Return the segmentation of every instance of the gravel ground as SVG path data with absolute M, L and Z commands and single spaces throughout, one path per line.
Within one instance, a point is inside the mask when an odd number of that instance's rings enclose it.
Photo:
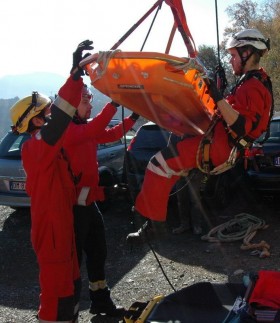
M 241 282 L 244 274 L 249 272 L 263 269 L 280 270 L 280 229 L 279 216 L 280 212 L 276 199 L 260 199 L 249 207 L 247 198 L 241 197 L 235 198 L 228 208 L 220 210 L 207 209 L 207 222 L 214 226 L 226 222 L 237 214 L 243 212 L 247 212 L 265 220 L 269 227 L 259 231 L 254 238 L 254 243 L 265 239 L 271 246 L 271 256 L 263 259 L 250 255 L 250 251 L 244 251 L 240 250 L 241 241 L 222 243 L 213 243 L 202 241 L 200 237 L 189 232 L 179 235 L 175 235 L 171 233 L 173 227 L 178 225 L 175 205 L 171 203 L 167 223 L 156 224 L 156 232 L 149 245 L 145 243 L 131 246 L 126 243 L 126 237 L 128 233 L 135 230 L 130 204 L 125 196 L 119 196 L 112 204 L 109 210 L 104 213 L 108 246 L 107 278 L 111 288 L 112 296 L 116 303 L 128 308 L 134 301 L 147 301 L 160 294 L 166 295 L 198 282 L 207 281 L 212 283 Z M 38 269 L 35 256 L 30 243 L 30 218 L 28 210 L 20 210 L 16 211 L 7 207 L 0 206 L 0 323 L 30 323 L 37 322 L 35 315 L 37 310 L 39 290 L 38 279 Z M 85 267 L 82 268 L 83 286 L 81 301 L 81 309 L 79 322 L 118 322 L 118 320 L 104 317 L 93 317 L 88 313 L 89 303 Z M 153 253 L 154 251 L 168 279 L 164 275 Z

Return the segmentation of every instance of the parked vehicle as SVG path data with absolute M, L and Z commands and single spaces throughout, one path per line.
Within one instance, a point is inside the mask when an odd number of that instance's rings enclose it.
M 9 206 L 15 208 L 26 207 L 30 207 L 30 199 L 26 193 L 25 188 L 25 173 L 22 166 L 21 159 L 21 150 L 22 144 L 31 136 L 25 133 L 17 135 L 9 131 L 0 142 L 0 205 Z M 99 165 L 100 185 L 105 186 L 111 186 L 118 183 L 122 180 L 123 172 L 123 164 L 125 149 L 124 138 L 114 142 L 99 145 L 97 153 Z M 119 123 L 120 120 L 113 119 L 109 125 L 111 127 Z M 132 135 L 133 129 L 127 136 L 128 142 Z
M 257 139 L 253 144 L 249 152 L 248 156 L 248 169 L 247 173 L 252 187 L 255 191 L 266 193 L 275 193 L 280 191 L 280 116 L 277 116 L 272 119 L 270 126 L 269 134 L 267 139 L 265 139 L 266 134 L 264 134 Z
M 152 122 L 148 122 L 140 127 L 131 141 L 129 145 L 127 150 L 126 161 L 126 174 L 128 186 L 133 199 L 134 200 L 141 188 L 145 173 L 146 168 L 151 157 L 155 154 L 162 149 L 167 146 L 168 142 L 170 139 L 170 132 L 160 127 L 156 124 Z
M 30 204 L 30 200 L 25 191 L 25 173 L 21 163 L 21 157 L 20 153 L 22 145 L 26 140 L 30 138 L 30 135 L 25 133 L 20 135 L 17 135 L 9 131 L 6 135 L 1 141 L 0 146 L 0 205 L 12 206 L 15 207 L 28 207 Z

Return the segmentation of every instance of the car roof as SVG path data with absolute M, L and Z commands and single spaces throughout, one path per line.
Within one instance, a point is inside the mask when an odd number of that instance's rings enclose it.
M 162 131 L 169 132 L 171 132 L 163 128 L 157 124 L 151 121 L 149 121 L 145 123 L 139 127 L 139 131 L 141 129 L 149 128 L 150 127 L 155 129 L 157 128 Z
M 119 119 L 111 119 L 109 123 L 108 122 L 108 126 L 114 126 L 120 123 L 122 121 Z M 90 121 L 94 119 L 95 118 L 89 118 L 88 121 Z

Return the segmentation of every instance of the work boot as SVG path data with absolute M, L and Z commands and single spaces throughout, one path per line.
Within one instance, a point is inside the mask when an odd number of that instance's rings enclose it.
M 149 220 L 147 220 L 140 228 L 138 231 L 134 232 L 128 234 L 126 238 L 127 243 L 142 242 L 144 242 L 148 240 L 153 230 L 152 227 L 151 221 Z
M 95 315 L 100 314 L 107 315 L 113 317 L 123 317 L 125 314 L 125 310 L 123 307 L 117 306 L 115 305 L 110 296 L 110 291 L 107 287 L 103 289 L 99 289 L 95 291 L 89 290 L 91 302 L 90 310 L 89 311 L 90 313 Z
M 190 230 L 190 227 L 187 225 L 182 225 L 184 224 L 180 225 L 179 227 L 173 229 L 172 232 L 174 234 L 181 234 L 186 232 Z

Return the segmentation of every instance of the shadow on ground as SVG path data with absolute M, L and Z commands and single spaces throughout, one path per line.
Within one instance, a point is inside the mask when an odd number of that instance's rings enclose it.
M 139 298 L 146 299 L 162 292 L 166 294 L 173 292 L 173 288 L 178 290 L 197 281 L 213 281 L 221 278 L 225 281 L 240 281 L 241 277 L 234 274 L 237 270 L 241 269 L 242 273 L 262 269 L 279 270 L 280 236 L 278 198 L 272 197 L 252 202 L 249 197 L 239 196 L 232 199 L 232 203 L 226 208 L 214 210 L 210 207 L 205 210 L 208 225 L 213 226 L 226 221 L 241 212 L 247 212 L 265 219 L 270 224 L 269 228 L 258 233 L 255 238 L 257 241 L 264 240 L 271 244 L 271 257 L 266 259 L 260 259 L 240 250 L 240 241 L 226 244 L 202 242 L 200 237 L 189 232 L 179 235 L 172 234 L 172 228 L 178 225 L 178 219 L 176 213 L 176 206 L 171 204 L 167 222 L 156 226 L 156 231 L 149 243 L 141 243 L 137 245 L 128 245 L 126 241 L 127 234 L 137 229 L 134 223 L 135 218 L 131 212 L 131 203 L 122 196 L 116 199 L 104 214 L 108 249 L 107 276 L 109 284 L 112 289 L 114 299 L 126 307 Z M 39 286 L 38 281 L 38 268 L 35 255 L 32 249 L 30 241 L 30 219 L 29 210 L 18 211 L 1 207 L 2 222 L 0 234 L 0 308 L 6 308 L 29 311 L 36 313 L 38 305 Z M 84 265 L 82 269 L 83 287 L 81 298 L 81 309 L 83 317 L 92 322 L 118 322 L 106 317 L 98 317 L 92 318 L 86 314 L 89 304 L 86 273 Z M 23 319 L 8 322 L 28 322 Z

